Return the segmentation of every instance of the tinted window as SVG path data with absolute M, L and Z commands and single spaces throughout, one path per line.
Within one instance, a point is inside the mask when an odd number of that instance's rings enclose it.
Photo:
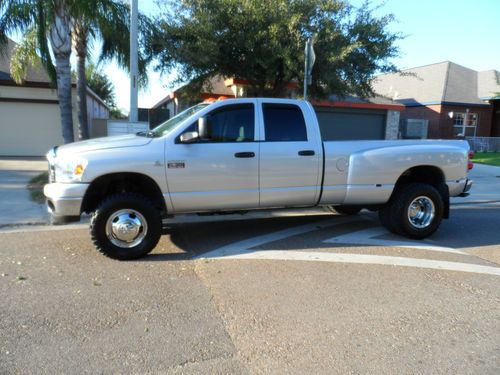
M 208 129 L 210 136 L 209 142 L 243 142 L 254 141 L 254 108 L 253 104 L 244 104 L 242 105 L 233 105 L 214 110 L 214 111 L 207 115 L 207 119 Z
M 304 118 L 301 109 L 294 105 L 268 104 L 264 104 L 263 109 L 265 128 L 265 137 L 266 141 L 307 141 L 307 133 Z

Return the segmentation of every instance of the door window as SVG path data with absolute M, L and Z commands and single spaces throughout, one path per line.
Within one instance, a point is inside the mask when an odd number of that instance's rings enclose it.
M 203 141 L 208 142 L 247 142 L 254 141 L 254 105 L 249 103 L 250 104 L 232 105 L 223 107 L 215 110 L 206 116 L 209 135 L 209 139 Z
M 263 104 L 263 110 L 265 130 L 265 137 L 266 141 L 307 141 L 307 133 L 306 126 L 301 109 L 295 105 L 271 104 Z

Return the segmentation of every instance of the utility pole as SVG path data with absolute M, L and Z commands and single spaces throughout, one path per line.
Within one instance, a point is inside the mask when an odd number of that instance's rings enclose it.
M 313 43 L 312 38 L 308 38 L 305 48 L 305 61 L 304 84 L 304 91 L 303 95 L 305 100 L 307 100 L 307 86 L 312 85 L 312 70 L 315 60 L 315 55 L 313 47 Z
M 138 0 L 130 0 L 130 103 L 129 122 L 138 122 Z

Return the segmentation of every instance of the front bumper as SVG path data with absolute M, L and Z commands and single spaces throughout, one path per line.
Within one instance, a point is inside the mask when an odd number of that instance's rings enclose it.
M 81 213 L 81 208 L 84 196 L 89 184 L 81 183 L 72 184 L 66 183 L 51 183 L 44 186 L 44 194 L 47 199 L 47 204 L 48 210 L 53 216 L 60 217 L 79 217 Z

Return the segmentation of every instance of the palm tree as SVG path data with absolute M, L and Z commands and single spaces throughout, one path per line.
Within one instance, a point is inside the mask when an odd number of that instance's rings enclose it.
M 88 49 L 90 44 L 97 39 L 102 42 L 103 48 L 100 53 L 100 59 L 111 58 L 116 58 L 123 66 L 127 66 L 129 54 L 129 9 L 124 3 L 114 0 L 80 0 L 77 7 L 73 7 L 73 41 L 77 59 L 77 96 L 79 131 L 80 140 L 88 138 L 86 92 L 87 88 L 86 65 L 87 58 L 89 53 Z
M 6 42 L 7 33 L 14 32 L 20 32 L 26 35 L 33 32 L 36 36 L 38 50 L 40 54 L 40 58 L 51 78 L 56 81 L 60 110 L 63 141 L 67 143 L 74 142 L 71 94 L 71 68 L 70 64 L 71 46 L 71 29 L 70 0 L 0 0 L 0 42 Z M 51 59 L 50 52 L 52 52 L 55 62 L 55 69 Z M 50 49 L 46 40 L 50 40 Z
M 99 62 L 115 59 L 121 67 L 128 68 L 129 60 L 129 7 L 121 1 L 113 0 L 65 0 L 71 23 L 71 32 L 73 40 L 73 44 L 77 59 L 77 99 L 79 139 L 88 139 L 87 98 L 87 85 L 85 73 L 89 47 L 94 41 L 98 40 L 103 44 L 99 56 Z M 17 52 L 21 56 L 18 60 L 17 69 L 14 65 L 14 76 L 22 76 L 27 64 L 36 60 L 38 56 L 34 50 L 38 51 L 43 64 L 50 76 L 51 63 L 50 54 L 44 52 L 44 39 L 39 26 L 44 24 L 44 17 L 43 6 L 38 14 L 38 22 L 26 30 L 25 37 L 21 44 L 24 49 L 18 47 Z M 149 18 L 141 14 L 139 16 L 140 37 L 143 45 L 151 43 L 156 28 Z M 139 54 L 139 60 L 140 80 L 143 84 L 147 81 L 146 66 L 151 61 L 152 55 Z M 35 42 L 34 38 L 29 40 L 30 33 L 35 33 L 37 37 Z M 42 4 L 43 0 L 33 1 Z M 0 38 L 2 32 L 0 26 Z M 16 1 L 23 4 L 21 0 Z

